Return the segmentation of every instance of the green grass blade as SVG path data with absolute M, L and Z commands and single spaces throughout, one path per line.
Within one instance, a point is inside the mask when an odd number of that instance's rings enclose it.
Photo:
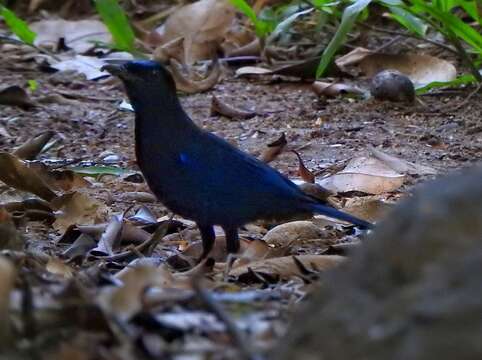
M 410 31 L 416 34 L 421 37 L 425 36 L 428 26 L 423 20 L 415 16 L 402 8 L 393 6 L 389 8 L 391 12 L 390 16 Z
M 120 6 L 117 0 L 95 0 L 95 4 L 97 11 L 105 24 L 111 33 L 113 38 L 115 47 L 122 51 L 135 52 L 135 36 L 124 11 Z
M 449 26 L 452 31 L 459 37 L 474 48 L 480 54 L 482 54 L 482 35 L 477 31 L 469 25 L 464 22 L 459 18 L 453 14 L 440 11 L 440 10 L 427 7 L 428 11 L 430 11 L 431 15 L 435 17 L 446 26 Z
M 340 46 L 342 45 L 345 40 L 348 33 L 353 26 L 358 16 L 371 2 L 371 0 L 357 0 L 351 5 L 345 8 L 343 13 L 341 22 L 334 36 L 328 45 L 325 49 L 322 55 L 320 63 L 317 69 L 316 76 L 317 78 L 321 77 L 326 70 Z
M 36 37 L 36 33 L 31 30 L 26 22 L 16 16 L 14 12 L 0 5 L 1 7 L 0 14 L 4 19 L 8 27 L 20 40 L 29 45 L 33 45 Z
M 472 74 L 464 74 L 459 76 L 455 79 L 450 81 L 444 82 L 433 82 L 426 84 L 421 87 L 416 89 L 417 96 L 418 95 L 426 93 L 430 90 L 436 88 L 445 88 L 452 87 L 450 88 L 457 87 L 464 85 L 474 84 L 477 82 L 475 78 Z

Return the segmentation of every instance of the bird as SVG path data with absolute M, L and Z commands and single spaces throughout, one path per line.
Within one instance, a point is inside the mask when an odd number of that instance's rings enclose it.
M 174 213 L 195 222 L 200 232 L 203 250 L 200 259 L 206 258 L 212 249 L 215 241 L 214 225 L 220 226 L 225 234 L 227 253 L 238 253 L 240 246 L 238 231 L 243 225 L 259 219 L 282 219 L 305 214 L 319 214 L 349 222 L 363 229 L 373 228 L 372 224 L 324 204 L 304 193 L 298 186 L 269 165 L 242 151 L 225 140 L 197 126 L 184 110 L 178 98 L 174 79 L 164 65 L 152 60 L 133 60 L 120 64 L 106 64 L 102 69 L 121 80 L 135 113 L 135 152 L 138 165 L 149 187 L 161 203 Z

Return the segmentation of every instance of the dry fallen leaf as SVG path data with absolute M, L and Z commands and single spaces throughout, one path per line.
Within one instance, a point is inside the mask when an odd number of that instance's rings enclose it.
M 0 90 L 0 105 L 6 105 L 17 106 L 24 109 L 29 109 L 36 106 L 36 105 L 30 98 L 26 91 L 22 88 L 18 86 L 14 85 Z
M 14 287 L 16 275 L 15 268 L 11 262 L 4 257 L 0 257 L 0 345 L 4 350 L 7 346 L 11 346 L 10 342 L 12 339 L 10 313 L 10 305 L 11 293 Z
M 212 98 L 210 112 L 211 116 L 219 114 L 227 117 L 231 119 L 248 119 L 254 117 L 256 114 L 256 112 L 241 109 L 233 107 L 233 106 L 226 103 L 213 95 Z
M 279 246 L 289 246 L 302 243 L 303 241 L 315 239 L 321 239 L 325 236 L 324 232 L 310 221 L 292 221 L 277 226 L 272 229 L 265 235 L 263 239 L 268 244 Z
M 268 69 L 260 67 L 250 66 L 246 66 L 244 67 L 238 68 L 235 73 L 239 77 L 243 76 L 256 75 L 260 75 L 273 74 L 273 70 Z
M 384 163 L 388 166 L 395 171 L 399 173 L 413 175 L 435 175 L 438 173 L 437 170 L 427 165 L 417 164 L 401 159 L 392 155 L 387 154 L 371 146 L 368 149 L 372 155 Z
M 358 191 L 370 194 L 379 194 L 394 191 L 404 184 L 405 176 L 397 172 L 375 157 L 356 157 L 351 160 L 343 170 L 335 174 L 317 181 L 322 186 L 333 192 L 339 192 Z
M 283 151 L 287 145 L 287 141 L 285 133 L 283 132 L 279 138 L 273 142 L 268 144 L 267 147 L 260 157 L 260 160 L 266 163 L 268 163 L 272 161 L 278 157 Z
M 109 256 L 113 255 L 114 251 L 120 246 L 121 236 L 123 225 L 123 220 L 122 216 L 114 215 L 109 222 L 106 227 L 99 240 L 97 247 L 91 250 L 90 253 L 92 256 L 99 257 Z
M 336 97 L 340 95 L 362 95 L 365 93 L 364 90 L 355 85 L 352 84 L 335 82 L 331 83 L 327 82 L 315 81 L 312 85 L 313 91 L 319 96 Z
M 350 214 L 362 219 L 372 222 L 380 221 L 384 216 L 388 213 L 393 206 L 377 197 L 366 196 L 368 197 L 359 197 L 351 198 L 347 199 L 343 211 Z
M 109 74 L 100 70 L 106 63 L 102 60 L 95 57 L 79 55 L 75 55 L 74 57 L 66 57 L 64 56 L 62 61 L 57 62 L 50 65 L 51 68 L 61 71 L 75 71 L 85 75 L 87 80 L 93 80 L 97 79 L 101 77 L 108 76 Z
M 53 200 L 52 204 L 58 211 L 58 215 L 52 227 L 61 232 L 65 232 L 70 225 L 77 224 L 95 224 L 104 220 L 108 211 L 105 205 L 96 200 L 91 198 L 88 195 L 78 192 L 65 194 Z
M 158 30 L 163 45 L 180 37 L 184 39 L 183 43 L 184 47 L 183 57 L 176 59 L 189 66 L 198 60 L 205 59 L 211 59 L 224 38 L 224 36 L 234 20 L 235 15 L 235 11 L 233 7 L 228 1 L 222 0 L 201 0 L 182 7 L 172 14 Z
M 297 157 L 299 165 L 298 168 L 298 174 L 302 180 L 306 182 L 307 183 L 315 183 L 315 175 L 305 166 L 303 161 L 300 155 L 297 151 L 293 150 L 292 151 Z
M 221 69 L 219 63 L 215 61 L 209 74 L 204 78 L 200 80 L 195 80 L 183 74 L 181 65 L 172 59 L 171 62 L 171 73 L 175 81 L 177 90 L 190 94 L 202 92 L 206 91 L 210 89 L 217 84 L 221 75 Z M 191 71 L 191 75 L 193 75 Z
M 106 43 L 110 43 L 112 38 L 106 26 L 99 20 L 92 20 L 90 19 L 75 21 L 60 19 L 48 19 L 31 23 L 30 27 L 37 35 L 35 39 L 35 45 L 48 48 L 57 49 L 60 39 L 64 39 L 65 45 L 73 50 L 78 54 L 84 54 L 96 46 L 95 42 Z
M 107 313 L 112 314 L 122 319 L 126 320 L 142 309 L 143 305 L 142 299 L 145 292 L 149 287 L 156 286 L 163 288 L 171 287 L 175 281 L 171 273 L 163 266 L 158 267 L 147 265 L 140 265 L 138 266 L 129 266 L 117 277 L 123 284 L 118 287 L 105 287 L 99 295 L 98 301 Z
M 20 160 L 14 155 L 4 152 L 0 152 L 0 172 L 0 180 L 6 184 L 16 189 L 29 192 L 34 194 L 45 200 L 50 201 L 57 196 L 45 183 L 35 170 L 31 168 L 24 162 Z
M 350 66 L 355 66 L 359 68 L 365 76 L 371 77 L 383 70 L 397 70 L 409 77 L 412 82 L 418 87 L 436 81 L 444 82 L 454 80 L 457 74 L 455 66 L 449 62 L 429 55 L 413 53 L 414 54 L 390 54 L 374 53 L 366 49 L 358 48 L 336 60 L 336 64 L 342 69 L 347 71 Z
M 244 276 L 249 276 L 249 272 L 255 272 L 272 279 L 282 279 L 286 280 L 295 277 L 301 276 L 300 270 L 291 256 L 282 257 L 269 259 L 265 259 L 237 267 L 233 268 L 228 275 L 240 278 Z M 306 269 L 316 272 L 328 270 L 342 263 L 345 259 L 344 257 L 333 255 L 301 255 L 296 258 L 303 264 Z
M 62 277 L 66 279 L 72 278 L 73 274 L 73 270 L 70 266 L 66 264 L 61 260 L 57 258 L 53 257 L 51 257 L 47 263 L 46 266 L 46 270 L 51 273 Z
M 12 154 L 23 160 L 32 160 L 36 158 L 39 153 L 41 153 L 46 144 L 47 144 L 56 133 L 50 130 L 42 133 L 30 139 L 25 143 L 18 147 Z

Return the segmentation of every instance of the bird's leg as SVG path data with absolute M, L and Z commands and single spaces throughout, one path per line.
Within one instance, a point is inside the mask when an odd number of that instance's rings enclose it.
M 240 247 L 240 245 L 237 227 L 223 227 L 223 229 L 225 233 L 226 241 L 227 253 L 230 254 L 234 254 L 238 252 Z
M 214 229 L 212 225 L 205 225 L 197 224 L 200 231 L 202 240 L 203 252 L 199 260 L 199 262 L 207 257 L 211 250 L 212 250 L 215 240 L 215 234 Z

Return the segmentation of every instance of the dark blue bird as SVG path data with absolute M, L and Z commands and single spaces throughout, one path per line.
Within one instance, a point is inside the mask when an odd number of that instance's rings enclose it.
M 196 222 L 201 233 L 203 248 L 202 258 L 206 257 L 212 248 L 215 240 L 214 225 L 220 225 L 225 232 L 228 252 L 233 254 L 239 250 L 238 227 L 258 219 L 277 219 L 288 218 L 295 215 L 317 213 L 349 222 L 364 228 L 372 228 L 371 224 L 328 206 L 322 204 L 304 193 L 293 183 L 271 167 L 234 147 L 224 140 L 199 128 L 184 111 L 177 97 L 175 83 L 169 72 L 162 65 L 152 61 L 132 61 L 121 65 L 108 65 L 103 68 L 122 80 L 136 115 L 135 133 L 136 153 L 138 164 L 151 190 L 165 206 L 173 212 Z

